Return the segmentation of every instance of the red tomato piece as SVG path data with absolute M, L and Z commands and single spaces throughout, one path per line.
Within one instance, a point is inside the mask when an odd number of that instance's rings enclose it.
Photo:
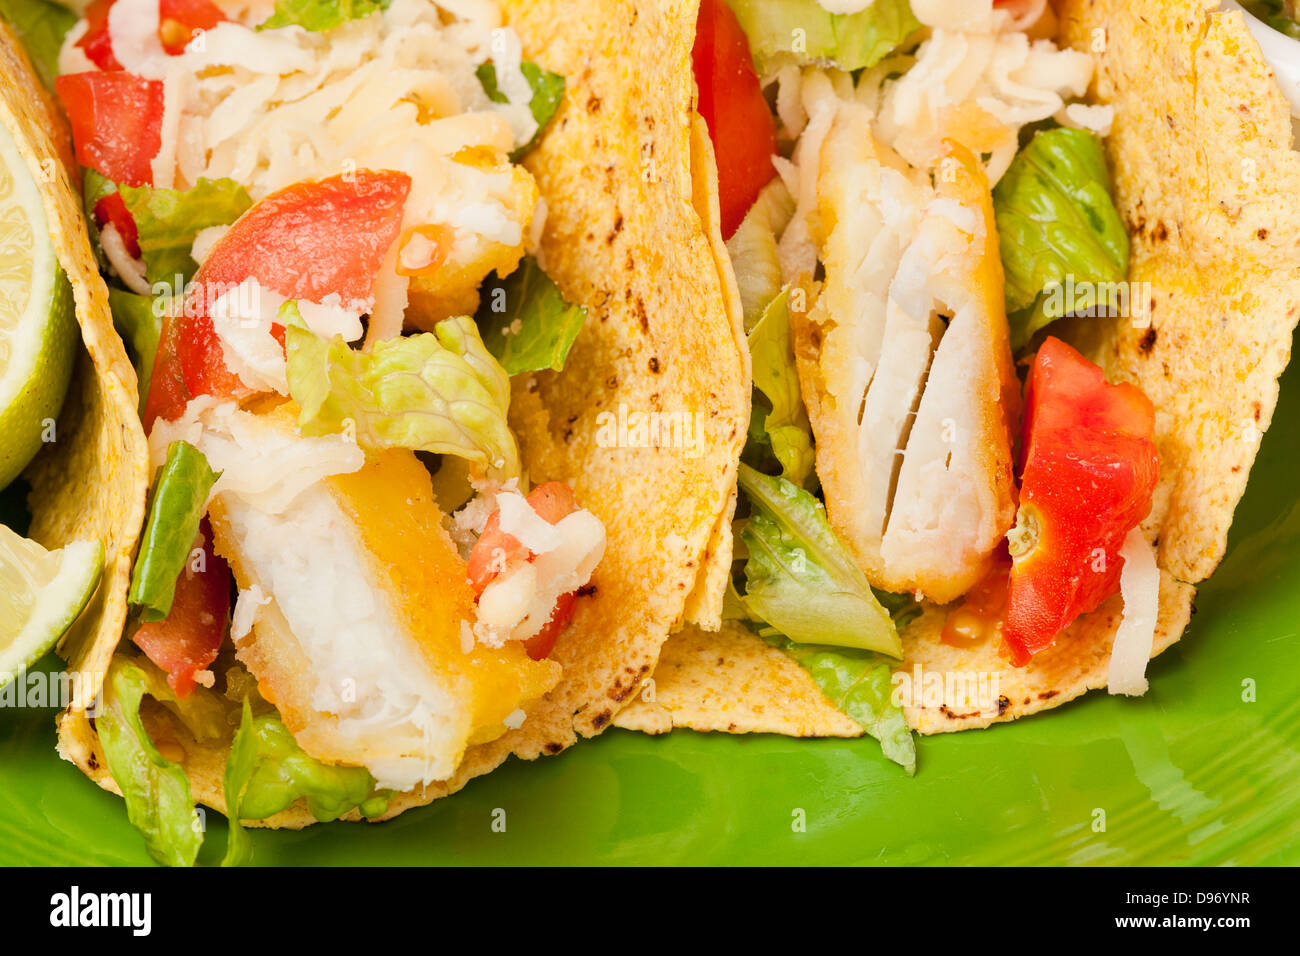
M 78 162 L 115 181 L 130 186 L 147 186 L 153 183 L 153 170 L 150 163 L 162 147 L 163 84 L 118 70 L 112 73 L 72 73 L 55 79 L 54 88 L 67 113 Z
M 146 433 L 150 432 L 155 421 L 160 418 L 173 422 L 180 417 L 192 396 L 186 384 L 178 349 L 179 323 L 175 318 L 165 317 L 162 324 L 159 343 L 155 356 L 143 418 L 143 422 Z
M 1142 391 L 1131 384 L 1107 384 L 1102 370 L 1059 339 L 1048 337 L 1037 353 L 1027 382 L 1022 444 L 1023 469 L 1017 528 L 1010 537 L 1013 560 L 1003 634 L 1013 664 L 1023 666 L 1081 614 L 1089 613 L 1118 589 L 1123 560 L 1118 553 L 1127 534 L 1147 516 L 1160 470 L 1154 439 L 1154 407 Z
M 182 700 L 192 693 L 197 673 L 210 667 L 215 660 L 224 637 L 230 608 L 230 571 L 225 561 L 213 551 L 210 525 L 205 517 L 193 547 L 202 551 L 202 560 L 193 555 L 177 581 L 173 603 L 168 617 L 161 621 L 142 624 L 132 639 L 158 667 L 166 672 L 169 685 Z
M 217 6 L 208 0 L 161 0 L 159 37 L 165 51 L 171 55 L 179 55 L 194 36 L 195 31 L 210 29 L 227 18 Z M 87 32 L 76 43 L 92 62 L 104 71 L 124 69 L 113 53 L 108 26 L 108 15 L 116 0 L 94 0 L 86 9 Z
M 477 598 L 512 563 L 520 559 L 531 562 L 536 557 L 513 536 L 500 531 L 500 513 L 496 512 L 488 520 L 468 559 L 468 576 Z M 548 482 L 534 488 L 526 500 L 538 515 L 552 525 L 579 509 L 576 497 L 569 486 L 561 482 Z M 573 617 L 576 592 L 568 592 L 558 598 L 547 623 L 538 633 L 525 642 L 525 648 L 531 659 L 540 660 L 549 655 L 558 637 Z
M 113 225 L 121 238 L 129 254 L 138 259 L 141 253 L 138 241 L 138 232 L 136 224 L 119 192 L 115 192 L 97 201 L 93 211 L 96 224 L 101 228 L 109 224 Z
M 724 240 L 733 234 L 762 189 L 776 175 L 772 157 L 776 150 L 775 124 L 753 65 L 747 38 L 726 0 L 701 0 L 693 52 L 693 67 L 698 90 L 698 109 L 707 124 L 716 158 L 718 172 L 721 225 Z
M 547 624 L 535 635 L 524 642 L 525 651 L 532 660 L 540 661 L 549 656 L 553 649 L 560 633 L 567 627 L 573 617 L 576 599 L 576 592 L 569 592 L 560 596 L 557 600 Z
M 186 384 L 192 395 L 242 396 L 248 391 L 227 366 L 208 310 L 219 297 L 249 278 L 287 298 L 318 302 L 336 292 L 346 307 L 367 303 L 372 298 L 375 279 L 387 250 L 399 235 L 404 203 L 412 182 L 404 172 L 362 170 L 350 175 L 291 185 L 260 200 L 239 219 L 215 245 L 189 288 L 179 334 L 179 354 Z M 283 345 L 284 329 L 275 324 L 273 332 Z
M 108 27 L 108 14 L 116 0 L 94 0 L 86 8 L 84 18 L 87 23 L 87 32 L 75 43 L 100 70 L 121 70 L 122 66 L 113 54 Z
M 185 47 L 193 38 L 196 31 L 207 30 L 228 19 L 218 6 L 208 0 L 160 0 L 160 39 L 166 52 L 171 55 L 178 55 L 184 52 Z

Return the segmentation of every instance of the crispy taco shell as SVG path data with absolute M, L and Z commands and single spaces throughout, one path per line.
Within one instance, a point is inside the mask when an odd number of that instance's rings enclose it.
M 56 254 L 72 288 L 82 342 L 69 391 L 55 427 L 56 440 L 45 445 L 23 474 L 30 485 L 31 537 L 47 548 L 57 548 L 77 540 L 99 540 L 105 545 L 105 564 L 100 584 L 89 606 L 57 647 L 71 671 L 82 675 L 72 709 L 81 711 L 97 694 L 125 619 L 127 582 L 144 512 L 148 465 L 147 450 L 137 411 L 136 376 L 113 325 L 106 289 L 90 245 L 78 195 L 64 157 L 68 155 L 68 132 L 49 93 L 42 87 L 22 47 L 6 24 L 0 24 L 0 119 L 37 182 L 43 184 L 42 197 Z
M 1290 111 L 1239 12 L 1219 11 L 1217 0 L 1070 0 L 1058 5 L 1060 43 L 1093 53 L 1097 64 L 1091 99 L 1115 107 L 1114 131 L 1105 141 L 1120 210 L 1132 245 L 1129 280 L 1151 290 L 1146 323 L 1124 318 L 1080 320 L 1062 333 L 1115 380 L 1138 384 L 1155 404 L 1161 478 L 1144 531 L 1156 547 L 1160 572 L 1159 617 L 1152 657 L 1178 641 L 1190 617 L 1195 584 L 1209 576 L 1223 556 L 1229 527 L 1262 437 L 1271 421 L 1300 306 L 1300 154 L 1293 150 Z M 732 628 L 718 635 L 692 630 L 675 636 L 664 650 L 653 701 L 639 700 L 615 718 L 618 726 L 657 733 L 678 726 L 709 730 L 844 735 L 846 719 L 799 669 L 744 629 Z M 924 734 L 982 727 L 1054 707 L 1107 683 L 1107 665 L 1123 602 L 1118 595 L 1073 625 L 1024 669 L 1006 665 L 991 646 L 970 652 L 940 642 L 946 610 L 932 605 L 903 631 L 903 671 L 995 673 L 1000 691 L 995 713 L 940 706 L 907 707 L 908 723 Z
M 589 316 L 562 373 L 546 372 L 513 380 L 510 416 L 532 481 L 565 480 L 606 526 L 606 554 L 552 656 L 564 667 L 561 682 L 528 715 L 523 727 L 469 749 L 453 778 L 393 798 L 384 819 L 457 790 L 514 754 L 526 760 L 560 752 L 581 737 L 597 734 L 636 696 L 669 634 L 687 616 L 717 623 L 730 553 L 737 464 L 747 427 L 749 375 L 734 279 L 720 266 L 716 198 L 698 185 L 709 180 L 697 167 L 713 163 L 706 133 L 686 122 L 692 95 L 689 66 L 694 20 L 673 3 L 602 0 L 507 0 L 506 17 L 521 37 L 525 56 L 566 77 L 564 103 L 525 164 L 536 179 L 548 209 L 539 255 L 566 300 L 587 306 Z M 197 801 L 225 812 L 222 778 L 229 744 L 198 743 L 160 707 L 144 715 L 151 732 L 180 746 Z M 608 438 L 621 411 L 691 413 L 702 429 L 690 447 L 634 447 Z M 116 792 L 91 725 L 75 708 L 61 719 L 61 751 L 101 785 Z M 92 641 L 90 658 L 102 672 L 121 637 L 121 614 Z M 315 821 L 301 802 L 262 824 L 296 829 Z M 124 575 L 113 593 L 120 606 L 126 592 Z

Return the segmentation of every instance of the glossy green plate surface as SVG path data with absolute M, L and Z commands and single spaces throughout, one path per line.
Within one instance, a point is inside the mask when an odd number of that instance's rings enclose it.
M 655 739 L 616 730 L 534 765 L 514 761 L 453 797 L 381 825 L 324 824 L 299 833 L 254 832 L 258 864 L 830 864 L 1038 864 L 1300 864 L 1300 497 L 1300 370 L 1284 378 L 1281 404 L 1236 517 L 1228 555 L 1198 596 L 1196 613 L 1182 641 L 1151 664 L 1149 695 L 1132 701 L 1095 694 L 1038 717 L 977 732 L 920 739 L 918 776 L 910 780 L 880 756 L 874 742 L 704 735 L 681 732 Z M 0 709 L 0 864 L 149 863 L 119 799 L 99 790 L 54 753 L 53 711 Z M 201 862 L 217 860 L 224 845 L 224 821 L 216 813 Z

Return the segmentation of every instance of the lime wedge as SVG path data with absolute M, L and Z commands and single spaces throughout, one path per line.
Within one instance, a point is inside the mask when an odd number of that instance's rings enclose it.
M 56 439 L 50 426 L 57 417 L 67 390 L 76 353 L 77 329 L 70 285 L 58 262 L 50 236 L 40 190 L 7 130 L 0 126 L 0 489 L 9 484 L 23 469 L 40 448 L 43 440 Z
M 104 562 L 104 549 L 100 542 L 73 542 L 58 550 L 48 551 L 38 544 L 21 536 L 6 526 L 0 524 L 0 687 L 4 686 L 51 649 L 75 621 L 90 600 L 98 583 Z

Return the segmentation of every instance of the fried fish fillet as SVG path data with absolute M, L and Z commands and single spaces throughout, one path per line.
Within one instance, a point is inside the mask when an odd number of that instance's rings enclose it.
M 987 572 L 993 551 L 1015 518 L 1011 427 L 1020 401 L 1009 348 L 996 231 L 988 185 L 978 164 L 966 149 L 950 142 L 927 174 L 912 174 L 871 137 L 869 111 L 856 103 L 841 104 L 821 150 L 818 195 L 825 279 L 809 311 L 791 313 L 800 380 L 817 444 L 817 464 L 832 525 L 875 586 L 896 592 L 918 592 L 941 603 L 961 595 Z

